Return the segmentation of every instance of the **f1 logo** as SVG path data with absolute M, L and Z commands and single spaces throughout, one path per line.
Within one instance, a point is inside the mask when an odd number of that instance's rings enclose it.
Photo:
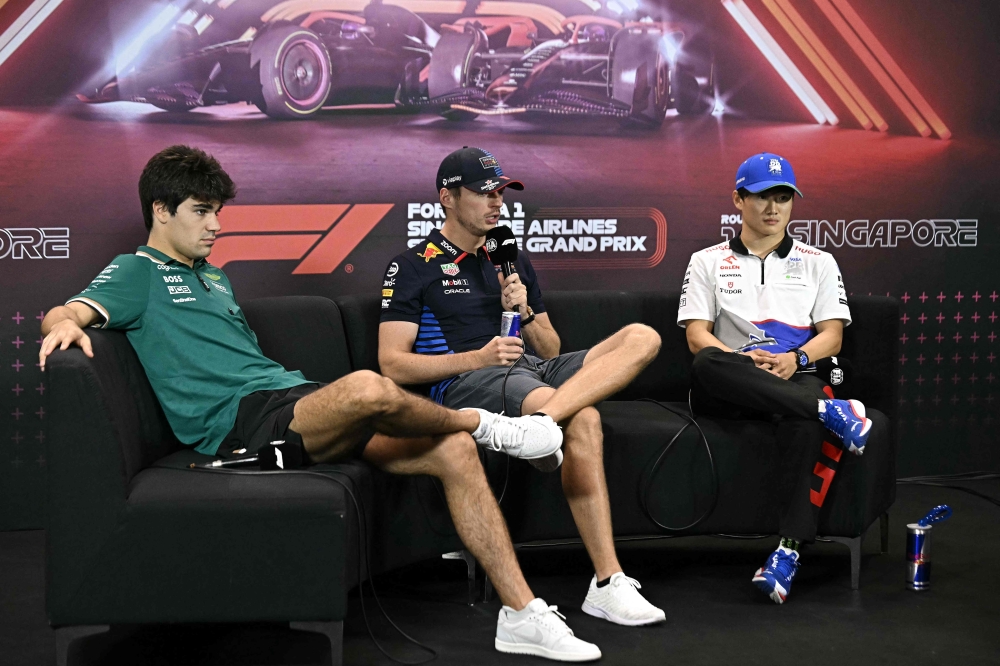
M 223 226 L 210 257 L 211 263 L 221 268 L 233 261 L 300 260 L 292 274 L 331 274 L 392 208 L 394 204 L 325 204 L 321 205 L 273 205 L 227 206 L 222 222 Z

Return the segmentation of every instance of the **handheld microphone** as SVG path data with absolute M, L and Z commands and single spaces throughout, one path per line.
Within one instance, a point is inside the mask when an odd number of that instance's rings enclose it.
M 262 471 L 284 470 L 302 467 L 305 461 L 303 446 L 298 443 L 290 443 L 283 440 L 277 440 L 263 447 L 254 455 L 228 460 L 217 460 L 201 466 L 211 468 L 250 466 L 259 466 Z
M 518 254 L 517 242 L 510 227 L 497 225 L 486 234 L 486 240 L 484 247 L 494 265 L 499 265 L 505 278 L 512 274 L 517 272 L 514 263 Z

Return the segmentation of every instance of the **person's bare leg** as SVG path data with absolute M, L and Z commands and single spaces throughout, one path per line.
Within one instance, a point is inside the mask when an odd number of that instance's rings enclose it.
M 614 545 L 608 492 L 603 461 L 603 435 L 599 413 L 592 407 L 585 407 L 574 415 L 560 423 L 564 431 L 562 478 L 563 489 L 582 540 L 593 563 L 598 580 L 603 580 L 622 570 L 617 558 Z M 533 413 L 550 399 L 556 390 L 550 387 L 541 387 L 531 391 L 522 403 L 522 413 Z
M 441 480 L 452 519 L 461 540 L 487 573 L 502 602 L 515 610 L 522 610 L 534 597 L 521 572 L 504 519 L 490 487 L 479 459 L 475 442 L 468 433 L 454 433 L 445 436 L 403 439 L 377 435 L 367 444 L 363 456 L 367 461 L 392 474 L 429 474 Z
M 306 449 L 312 459 L 318 462 L 333 460 L 343 455 L 374 431 L 391 436 L 415 436 L 438 435 L 457 432 L 473 433 L 479 425 L 480 417 L 476 411 L 456 411 L 445 408 L 427 399 L 405 391 L 389 379 L 369 371 L 359 371 L 350 374 L 301 399 L 295 404 L 294 418 L 288 427 L 301 435 Z
M 531 414 L 539 411 L 548 415 L 557 422 L 561 422 L 586 407 L 594 405 L 624 388 L 656 357 L 661 343 L 659 335 L 655 330 L 642 324 L 630 324 L 590 349 L 580 370 L 557 389 L 547 402 L 530 411 L 522 409 L 522 414 Z

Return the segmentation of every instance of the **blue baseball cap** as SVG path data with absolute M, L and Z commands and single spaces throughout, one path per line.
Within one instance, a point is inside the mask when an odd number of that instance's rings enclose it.
M 736 175 L 736 189 L 744 188 L 748 191 L 755 194 L 774 187 L 782 186 L 791 187 L 800 197 L 804 196 L 796 185 L 796 180 L 792 166 L 784 157 L 771 153 L 759 153 L 745 160 L 740 166 Z

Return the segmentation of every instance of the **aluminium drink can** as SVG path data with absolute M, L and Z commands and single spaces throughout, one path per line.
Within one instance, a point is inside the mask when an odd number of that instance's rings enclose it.
M 930 587 L 931 564 L 929 553 L 929 539 L 932 525 L 923 526 L 917 523 L 907 525 L 906 555 L 907 563 L 907 588 L 915 590 L 926 590 Z
M 505 311 L 502 314 L 500 337 L 521 337 L 520 322 L 520 314 L 517 312 L 509 312 Z

